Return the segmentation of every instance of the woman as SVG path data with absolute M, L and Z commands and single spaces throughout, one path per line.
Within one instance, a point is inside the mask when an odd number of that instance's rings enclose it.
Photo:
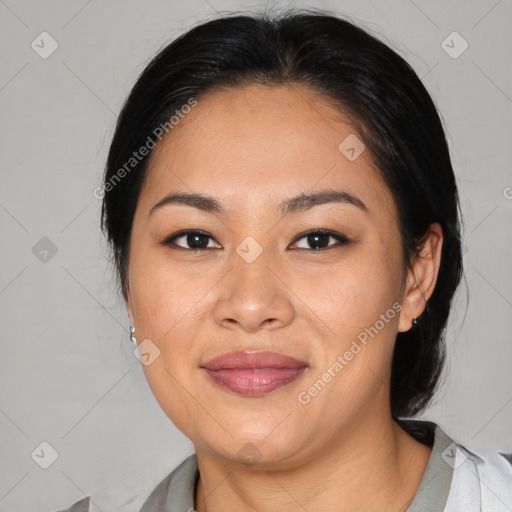
M 237 15 L 222 17 L 195 27 L 163 49 L 143 71 L 120 114 L 106 166 L 102 217 L 132 325 L 132 336 L 152 393 L 168 417 L 193 443 L 196 451 L 166 477 L 147 498 L 140 511 L 294 510 L 499 511 L 512 508 L 512 465 L 505 454 L 475 450 L 455 443 L 436 423 L 411 419 L 431 401 L 445 360 L 444 332 L 452 299 L 462 276 L 459 206 L 456 185 L 442 124 L 431 98 L 412 68 L 391 49 L 348 21 L 317 11 L 290 11 L 281 15 Z M 88 497 L 67 510 L 88 511 Z

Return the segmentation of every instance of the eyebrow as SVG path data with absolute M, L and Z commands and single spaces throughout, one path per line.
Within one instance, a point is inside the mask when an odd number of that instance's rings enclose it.
M 326 189 L 313 193 L 303 193 L 282 202 L 279 206 L 281 217 L 309 209 L 318 205 L 331 203 L 346 204 L 355 206 L 368 213 L 368 208 L 362 200 L 346 191 L 330 189 Z M 209 213 L 217 213 L 225 216 L 227 212 L 220 202 L 214 198 L 203 194 L 189 193 L 177 193 L 171 192 L 158 202 L 149 210 L 149 216 L 155 211 L 168 205 L 175 204 L 180 204 L 190 206 Z

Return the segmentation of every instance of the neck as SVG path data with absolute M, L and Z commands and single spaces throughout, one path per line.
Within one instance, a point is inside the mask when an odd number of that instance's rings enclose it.
M 308 460 L 285 469 L 273 470 L 260 470 L 256 465 L 250 468 L 241 467 L 239 463 L 231 463 L 226 459 L 214 458 L 196 448 L 200 475 L 195 498 L 196 512 L 212 512 L 228 509 L 256 512 L 269 510 L 270 504 L 282 512 L 295 512 L 300 509 L 315 512 L 335 509 L 339 512 L 358 511 L 391 510 L 404 511 L 413 499 L 429 460 L 431 449 L 417 441 L 395 423 L 390 416 L 377 422 L 375 416 L 335 435 L 332 442 L 325 443 L 324 449 Z

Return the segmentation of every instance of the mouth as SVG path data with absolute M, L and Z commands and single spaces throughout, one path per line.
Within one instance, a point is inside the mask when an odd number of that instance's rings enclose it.
M 222 354 L 201 366 L 201 368 L 215 384 L 223 388 L 244 396 L 261 396 L 289 384 L 297 379 L 308 367 L 307 363 L 276 352 L 251 352 L 241 351 Z

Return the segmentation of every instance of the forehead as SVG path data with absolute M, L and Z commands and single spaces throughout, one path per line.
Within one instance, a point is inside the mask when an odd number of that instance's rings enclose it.
M 152 205 L 172 190 L 206 193 L 232 205 L 234 209 L 248 207 L 261 208 L 268 204 L 302 192 L 328 188 L 343 189 L 363 200 L 374 215 L 381 215 L 384 209 L 391 215 L 395 213 L 392 194 L 379 177 L 374 160 L 368 149 L 361 145 L 361 138 L 349 119 L 317 92 L 305 86 L 294 84 L 274 86 L 252 86 L 215 91 L 200 97 L 196 106 L 178 122 L 154 151 L 139 201 Z

